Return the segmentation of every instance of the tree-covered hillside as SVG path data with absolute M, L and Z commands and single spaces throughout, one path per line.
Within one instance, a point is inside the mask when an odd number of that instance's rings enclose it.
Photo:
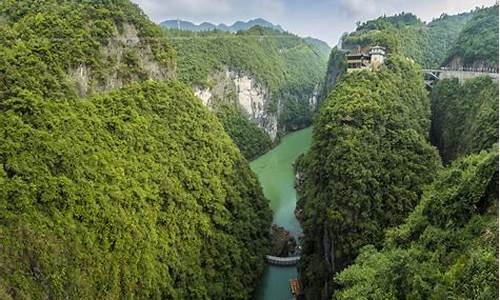
M 0 85 L 2 89 L 0 99 L 16 95 L 24 88 L 41 95 L 72 95 L 77 93 L 83 96 L 96 91 L 113 89 L 138 80 L 153 79 L 161 80 L 171 78 L 173 74 L 175 53 L 173 49 L 164 39 L 160 28 L 150 22 L 138 8 L 127 0 L 109 0 L 96 2 L 88 1 L 67 1 L 63 4 L 53 0 L 38 1 L 32 0 L 8 0 L 0 2 L 0 52 Z
M 477 10 L 474 15 L 467 23 L 456 40 L 447 57 L 445 63 L 453 67 L 495 68 L 498 68 L 498 54 L 499 50 L 498 46 L 499 40 L 498 32 L 499 22 L 499 4 L 491 7 Z
M 374 299 L 400 299 L 404 298 L 421 299 L 498 299 L 498 293 L 498 129 L 498 84 L 487 77 L 479 77 L 460 85 L 457 80 L 445 80 L 437 84 L 431 95 L 433 114 L 431 136 L 440 150 L 443 160 L 451 165 L 440 171 L 433 183 L 426 187 L 420 202 L 404 223 L 386 231 L 383 248 L 379 249 L 370 245 L 364 248 L 354 264 L 335 277 L 336 291 L 334 299 L 360 299 L 368 297 Z
M 369 244 L 382 245 L 384 229 L 401 223 L 418 203 L 424 186 L 432 181 L 434 172 L 439 169 L 439 159 L 436 150 L 426 141 L 430 124 L 430 104 L 425 92 L 420 67 L 406 59 L 393 54 L 379 72 L 361 71 L 343 75 L 323 106 L 315 122 L 312 148 L 305 161 L 300 163 L 306 165 L 305 180 L 299 204 L 303 217 L 302 223 L 305 235 L 300 269 L 308 299 L 327 299 L 333 292 L 332 276 L 353 262 L 362 246 Z
M 257 26 L 247 31 L 241 31 L 236 34 L 218 31 L 206 32 L 195 32 L 171 30 L 166 31 L 178 54 L 178 78 L 188 84 L 200 87 L 210 87 L 214 85 L 210 80 L 212 74 L 228 69 L 248 75 L 264 86 L 269 91 L 270 101 L 266 103 L 265 112 L 278 115 L 278 130 L 284 132 L 305 127 L 311 124 L 312 112 L 309 98 L 315 93 L 323 79 L 328 54 L 322 50 L 295 35 Z M 266 139 L 260 140 L 251 138 L 258 143 L 247 145 L 243 148 L 260 148 L 267 143 Z M 235 103 L 235 96 L 227 95 L 226 99 L 218 99 L 218 101 Z M 238 132 L 241 128 L 233 128 L 228 132 Z M 225 120 L 220 120 L 225 124 L 230 123 Z M 219 117 L 224 118 L 223 114 L 218 113 Z M 258 133 L 253 136 L 257 137 Z
M 300 205 L 306 237 L 302 262 L 302 271 L 308 299 L 498 299 L 498 84 L 487 77 L 472 78 L 461 85 L 458 80 L 440 80 L 429 95 L 433 115 L 411 111 L 419 106 L 408 103 L 415 97 L 427 98 L 415 91 L 402 93 L 400 100 L 409 106 L 403 109 L 383 102 L 390 98 L 379 92 L 379 99 L 384 105 L 373 106 L 370 95 L 384 86 L 378 76 L 358 72 L 341 76 L 345 68 L 343 51 L 334 48 L 331 55 L 324 93 L 329 94 L 316 124 L 312 151 L 300 161 L 301 174 L 305 181 L 302 186 Z M 467 66 L 465 50 L 457 55 L 456 49 L 482 49 L 475 54 L 491 52 L 468 66 L 488 67 L 497 64 L 498 50 L 498 31 L 498 6 L 455 16 L 443 16 L 425 26 L 416 18 L 404 14 L 388 18 L 384 17 L 360 25 L 357 31 L 344 37 L 343 48 L 364 47 L 379 44 L 386 46 L 391 54 L 401 54 L 424 66 L 433 67 L 443 65 L 447 56 L 453 57 L 456 67 Z M 427 122 L 432 119 L 430 139 L 440 152 L 445 168 L 427 152 L 400 140 L 407 135 L 400 131 L 396 136 L 389 135 L 396 128 L 418 128 L 406 118 Z M 353 107 L 372 111 L 387 117 L 367 123 L 358 123 L 350 111 Z M 398 79 L 422 83 L 417 72 L 398 75 Z M 419 133 L 420 144 L 428 147 L 425 130 Z M 405 125 L 397 126 L 383 123 L 394 117 Z M 382 142 L 385 137 L 394 142 L 388 146 Z M 357 136 L 360 129 L 365 130 L 362 139 Z M 368 131 L 380 124 L 384 129 Z M 382 72 L 388 81 L 398 82 Z M 355 131 L 350 128 L 354 125 L 361 128 Z
M 481 299 L 498 299 L 498 145 L 495 145 L 491 150 L 459 159 L 448 168 L 440 172 L 433 184 L 427 187 L 419 204 L 403 224 L 388 231 L 384 243 L 384 248 L 378 251 L 374 246 L 366 246 L 356 260 L 355 264 L 343 271 L 335 280 L 339 291 L 334 294 L 334 299 Z
M 342 48 L 335 47 L 331 53 L 320 99 L 321 102 L 327 97 L 334 86 L 339 75 L 346 71 L 345 52 L 362 50 L 367 51 L 369 46 L 380 45 L 387 47 L 388 51 L 400 53 L 413 60 L 425 68 L 436 68 L 441 66 L 444 62 L 465 24 L 475 12 L 471 13 L 464 13 L 452 16 L 444 14 L 426 24 L 411 13 L 403 13 L 389 17 L 385 16 L 360 24 L 355 31 L 342 37 Z
M 224 128 L 245 157 L 249 160 L 251 160 L 261 155 L 269 150 L 273 144 L 266 132 L 256 124 L 248 120 L 248 119 L 235 103 L 220 103 L 215 108 L 215 112 L 222 124 Z
M 149 21 L 136 6 L 125 0 L 81 1 L 1 1 L 0 61 L 0 299 L 248 299 L 259 281 L 269 248 L 269 231 L 272 215 L 256 178 L 214 114 L 208 111 L 185 84 L 177 82 L 158 82 L 146 79 L 168 79 L 174 75 L 175 53 L 163 37 L 162 31 Z M 84 78 L 88 78 L 89 89 L 79 90 Z M 74 70 L 79 70 L 76 83 Z
M 363 47 L 378 44 L 387 47 L 389 51 L 399 52 L 412 59 L 423 67 L 434 68 L 441 66 L 448 54 L 449 49 L 453 46 L 460 32 L 471 15 L 471 13 L 467 13 L 451 16 L 444 14 L 427 24 L 424 23 L 411 13 L 401 13 L 401 14 L 389 17 L 382 17 L 372 20 L 360 25 L 354 32 L 343 37 L 343 48 L 347 49 L 359 46 Z
M 466 154 L 477 153 L 482 149 L 487 149 L 498 142 L 498 104 L 499 90 L 498 83 L 487 77 L 481 77 L 468 80 L 462 85 L 456 80 L 444 80 L 437 83 L 431 92 L 432 110 L 432 118 L 431 141 L 440 151 L 441 156 L 446 163 Z

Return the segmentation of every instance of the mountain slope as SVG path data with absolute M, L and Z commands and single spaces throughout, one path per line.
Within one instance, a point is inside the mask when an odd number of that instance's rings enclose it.
M 398 52 L 412 59 L 425 68 L 437 68 L 442 66 L 465 24 L 477 11 L 450 16 L 445 14 L 427 24 L 425 24 L 412 13 L 403 13 L 388 17 L 384 16 L 359 25 L 355 32 L 343 35 L 341 48 L 336 47 L 332 50 L 328 64 L 328 69 L 320 99 L 325 99 L 335 84 L 336 80 L 346 69 L 345 52 L 367 51 L 369 46 L 380 45 L 387 47 L 389 52 Z
M 198 25 L 188 21 L 180 20 L 167 20 L 160 23 L 161 26 L 170 29 L 193 31 L 197 32 L 202 31 L 209 31 L 216 30 L 232 32 L 244 31 L 249 29 L 255 26 L 259 26 L 276 30 L 282 32 L 284 32 L 283 28 L 279 25 L 275 25 L 261 18 L 250 20 L 245 22 L 243 21 L 237 21 L 231 25 L 222 24 L 216 25 L 208 22 L 204 22 Z
M 454 162 L 450 167 L 439 173 L 434 183 L 428 187 L 419 204 L 403 224 L 389 231 L 386 237 L 384 248 L 378 252 L 374 246 L 365 247 L 354 264 L 336 277 L 336 283 L 340 289 L 335 295 L 334 299 L 359 299 L 368 297 L 374 299 L 400 299 L 410 297 L 416 299 L 498 299 L 498 149 L 496 145 L 491 151 L 467 157 Z
M 250 120 L 265 130 L 272 140 L 276 140 L 279 134 L 308 126 L 311 122 L 311 118 L 315 105 L 317 93 L 324 74 L 327 56 L 319 49 L 306 43 L 303 39 L 294 35 L 260 27 L 253 27 L 252 29 L 235 34 L 224 32 L 191 32 L 172 30 L 166 31 L 178 54 L 178 75 L 180 80 L 193 86 L 196 93 L 209 107 L 216 108 L 218 103 L 233 103 Z M 261 143 L 267 143 L 265 138 L 255 148 L 264 149 Z M 238 132 L 237 128 L 228 132 Z M 245 148 L 253 148 L 250 144 Z M 229 123 L 222 120 L 224 124 Z
M 334 299 L 357 299 L 368 297 L 379 299 L 399 299 L 409 297 L 419 299 L 498 299 L 498 123 L 498 83 L 494 83 L 489 77 L 479 77 L 459 84 L 458 80 L 443 80 L 436 85 L 431 94 L 433 115 L 432 120 L 431 140 L 439 149 L 443 160 L 449 165 L 439 172 L 432 184 L 426 187 L 419 204 L 403 224 L 387 230 L 382 248 L 368 246 L 361 250 L 356 262 L 335 277 L 337 289 Z
M 445 64 L 453 68 L 463 67 L 482 68 L 498 68 L 498 44 L 499 8 L 497 5 L 491 7 L 477 10 L 472 18 L 467 23 L 456 40 L 446 59 Z
M 426 96 L 420 69 L 416 64 L 393 54 L 379 72 L 361 71 L 343 75 L 323 105 L 314 124 L 313 144 L 302 165 L 305 180 L 298 205 L 305 234 L 300 270 L 307 297 L 311 299 L 328 299 L 333 293 L 332 277 L 353 262 L 362 246 L 369 244 L 380 246 L 383 236 L 384 229 L 401 223 L 417 204 L 424 186 L 432 181 L 434 172 L 439 169 L 439 161 L 436 150 L 426 141 L 430 123 L 430 104 Z
M 310 37 L 306 37 L 305 39 L 304 37 L 304 41 L 310 45 L 317 47 L 317 48 L 326 53 L 329 54 L 331 50 L 331 47 L 325 42 L 319 39 L 314 38 Z
M 215 115 L 206 109 L 185 84 L 169 80 L 175 75 L 175 53 L 159 28 L 149 21 L 136 6 L 125 0 L 83 2 L 47 0 L 41 6 L 39 1 L 1 1 L 0 56 L 0 257 L 0 299 L 249 299 L 262 274 L 269 247 L 269 231 L 272 215 L 258 182 L 244 158 L 233 144 Z
M 86 95 L 94 92 L 111 90 L 135 81 L 148 79 L 165 80 L 173 77 L 175 64 L 175 51 L 165 40 L 160 29 L 146 18 L 136 6 L 125 0 L 107 1 L 103 4 L 70 1 L 64 5 L 59 5 L 53 1 L 47 1 L 43 6 L 32 0 L 16 1 L 9 0 L 0 2 L 0 14 L 4 23 L 1 29 L 2 40 L 1 47 L 3 54 L 0 58 L 0 70 L 5 76 L 0 77 L 0 85 L 7 88 L 0 97 L 16 94 L 21 87 L 45 95 L 58 93 Z M 35 78 L 40 80 L 29 80 Z
M 456 80 L 442 80 L 433 89 L 431 94 L 432 108 L 432 116 L 431 141 L 440 151 L 443 162 L 448 163 L 463 155 L 477 153 L 481 150 L 490 148 L 493 144 L 498 142 L 498 83 L 493 82 L 490 77 L 478 77 L 461 84 Z
M 428 102 L 422 88 L 421 71 L 412 61 L 428 66 L 441 65 L 455 43 L 459 43 L 471 28 L 496 22 L 489 8 L 455 16 L 442 16 L 426 26 L 414 16 L 406 14 L 380 18 L 360 25 L 356 32 L 343 36 L 343 49 L 332 49 L 323 95 L 327 97 L 315 124 L 312 150 L 299 163 L 300 192 L 299 211 L 306 234 L 300 268 L 308 299 L 446 299 L 498 299 L 498 86 L 489 78 L 479 77 L 461 84 L 456 80 L 443 80 L 437 83 L 430 96 L 432 115 L 428 114 Z M 362 71 L 345 74 L 345 50 L 367 49 L 376 43 L 389 49 L 387 69 L 377 72 Z M 498 40 L 489 41 L 496 26 L 481 26 L 484 35 L 468 36 L 473 41 L 488 41 L 497 48 Z M 427 141 L 428 125 L 432 117 L 431 142 L 438 147 L 446 166 L 441 167 Z M 419 134 L 419 142 L 413 145 L 403 129 L 415 129 Z M 379 90 L 391 94 L 391 84 L 396 84 L 400 103 Z M 405 57 L 396 69 L 392 60 L 398 57 Z M 482 66 L 487 66 L 488 61 L 478 60 Z M 422 100 L 419 105 L 411 103 L 418 98 Z M 390 152 L 391 158 L 378 159 Z M 425 41 L 435 41 L 429 45 L 421 44 Z M 396 71 L 393 79 L 388 70 Z M 471 48 L 480 48 L 478 43 Z M 410 180 L 415 182 L 405 187 Z

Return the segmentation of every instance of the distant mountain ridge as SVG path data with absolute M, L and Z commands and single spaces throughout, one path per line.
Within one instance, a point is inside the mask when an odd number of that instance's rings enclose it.
M 192 31 L 208 31 L 217 29 L 222 31 L 235 32 L 243 30 L 247 30 L 255 26 L 260 26 L 273 29 L 282 32 L 286 31 L 279 25 L 275 24 L 261 18 L 256 19 L 250 20 L 245 22 L 243 21 L 238 21 L 230 26 L 222 23 L 218 25 L 212 23 L 206 22 L 197 25 L 189 21 L 181 20 L 167 20 L 160 23 L 161 26 L 167 28 L 172 29 L 176 29 Z
M 332 49 L 329 45 L 329 44 L 322 40 L 316 38 L 310 37 L 306 37 L 302 39 L 307 43 L 307 44 L 315 46 L 321 50 L 329 54 Z

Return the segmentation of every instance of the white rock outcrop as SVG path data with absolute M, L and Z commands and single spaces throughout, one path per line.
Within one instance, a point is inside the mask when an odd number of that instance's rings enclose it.
M 247 115 L 253 121 L 266 131 L 272 140 L 276 139 L 278 131 L 278 117 L 276 113 L 271 113 L 267 110 L 271 95 L 270 91 L 263 85 L 249 75 L 229 70 L 225 70 L 211 76 L 210 81 L 215 83 L 213 86 L 204 88 L 196 87 L 193 88 L 194 93 L 206 106 L 210 107 L 214 105 L 214 101 L 236 101 Z

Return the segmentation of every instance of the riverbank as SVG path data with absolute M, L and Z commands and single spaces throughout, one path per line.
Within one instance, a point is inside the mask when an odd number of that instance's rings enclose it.
M 312 126 L 289 134 L 283 137 L 278 145 L 270 151 L 257 159 L 251 162 L 250 166 L 257 175 L 265 195 L 270 201 L 270 205 L 273 211 L 273 222 L 291 232 L 292 235 L 296 237 L 302 233 L 302 229 L 294 214 L 297 198 L 296 192 L 294 187 L 295 179 L 293 164 L 299 155 L 308 151 L 311 143 L 312 135 Z M 289 285 L 289 280 L 298 276 L 297 268 L 295 266 L 287 267 L 272 266 L 268 265 L 262 280 L 262 283 L 256 295 L 256 299 L 261 300 L 287 300 L 292 298 Z

